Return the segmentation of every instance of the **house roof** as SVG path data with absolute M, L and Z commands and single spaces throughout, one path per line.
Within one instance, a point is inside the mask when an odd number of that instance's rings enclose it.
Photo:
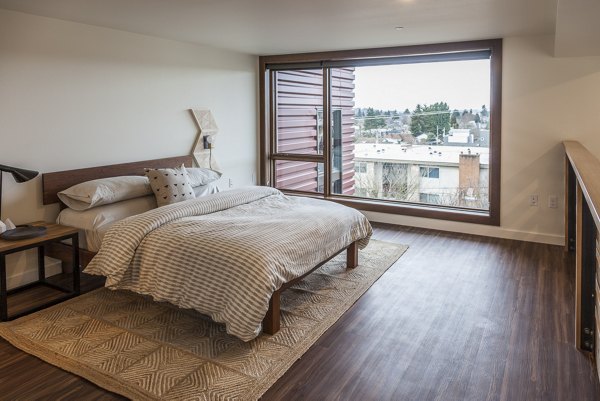
M 396 163 L 404 163 L 426 165 L 458 165 L 461 152 L 464 154 L 480 154 L 480 166 L 489 166 L 489 148 L 485 147 L 461 146 L 439 146 L 417 145 L 408 146 L 399 144 L 383 144 L 360 143 L 355 144 L 354 161 L 372 161 Z

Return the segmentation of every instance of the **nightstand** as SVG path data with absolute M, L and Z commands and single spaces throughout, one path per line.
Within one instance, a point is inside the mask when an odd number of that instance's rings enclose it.
M 5 321 L 13 319 L 44 308 L 81 294 L 80 293 L 79 250 L 78 233 L 78 229 L 51 223 L 37 222 L 31 224 L 37 226 L 44 226 L 48 229 L 45 234 L 38 237 L 14 241 L 8 241 L 0 239 L 0 321 Z M 45 276 L 45 263 L 44 259 L 45 253 L 44 246 L 49 243 L 62 241 L 68 239 L 72 240 L 72 247 L 73 277 L 72 288 L 66 288 L 48 281 Z M 7 291 L 6 260 L 6 255 L 27 250 L 37 248 L 38 266 L 38 280 L 34 282 Z M 59 297 L 55 297 L 50 301 L 20 311 L 12 316 L 8 315 L 8 299 L 11 295 L 32 289 L 37 286 L 45 286 L 65 294 Z

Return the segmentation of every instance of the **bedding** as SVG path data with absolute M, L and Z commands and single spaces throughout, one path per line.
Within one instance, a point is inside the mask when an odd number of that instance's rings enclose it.
M 203 186 L 211 183 L 219 179 L 222 175 L 221 173 L 211 169 L 196 167 L 191 168 L 186 168 L 190 182 L 192 187 Z
M 199 186 L 193 187 L 194 192 L 196 198 L 216 193 L 223 191 L 222 190 L 219 185 L 215 182 L 208 183 L 210 184 Z
M 57 218 L 56 223 L 80 229 L 79 242 L 81 248 L 86 249 L 91 252 L 97 252 L 100 248 L 104 236 L 110 227 L 116 222 L 125 218 L 151 210 L 157 207 L 156 201 L 154 195 L 150 195 L 106 205 L 82 211 L 79 211 L 68 208 L 61 211 Z
M 126 200 L 146 196 L 154 193 L 147 176 L 132 176 L 120 176 L 87 181 L 73 186 L 56 194 L 66 206 L 74 210 L 82 211 L 103 205 L 115 203 Z M 209 185 L 221 177 L 221 173 L 205 168 L 187 168 L 183 167 L 187 173 L 187 180 L 196 195 Z
M 152 190 L 146 177 L 140 176 L 119 176 L 88 181 L 75 185 L 57 194 L 60 200 L 71 209 L 81 211 L 104 205 L 144 196 L 152 194 Z
M 107 205 L 100 206 L 82 211 L 67 208 L 61 211 L 57 218 L 56 223 L 80 229 L 79 240 L 80 247 L 91 252 L 97 252 L 100 248 L 104 236 L 108 230 L 115 222 L 131 216 L 145 212 L 156 208 L 157 204 L 154 195 L 148 195 L 142 197 L 123 201 Z M 193 188 L 196 197 L 206 196 L 221 191 L 220 187 L 215 183 L 210 184 Z
M 276 189 L 265 187 L 252 187 L 221 192 L 210 196 L 169 205 L 122 220 L 114 224 L 106 234 L 101 249 L 85 270 L 86 273 L 106 276 L 106 286 L 112 289 L 125 289 L 150 296 L 157 301 L 167 301 L 181 308 L 191 308 L 209 316 L 215 321 L 225 323 L 227 332 L 245 341 L 253 339 L 260 333 L 262 321 L 269 307 L 270 298 L 283 284 L 303 275 L 325 260 L 357 241 L 360 248 L 366 247 L 372 232 L 368 219 L 356 210 L 334 203 L 317 199 L 286 196 Z

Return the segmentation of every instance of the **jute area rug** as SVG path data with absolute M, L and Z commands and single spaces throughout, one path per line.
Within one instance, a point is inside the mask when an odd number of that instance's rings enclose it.
M 247 344 L 227 334 L 223 325 L 212 322 L 209 318 L 189 310 L 182 310 L 165 303 L 154 302 L 148 298 L 129 292 L 100 289 L 17 320 L 0 325 L 0 335 L 18 348 L 43 360 L 82 377 L 106 389 L 136 400 L 256 400 L 285 373 L 316 341 L 406 250 L 406 246 L 372 240 L 367 248 L 360 252 L 358 268 L 345 270 L 345 253 L 333 259 L 292 288 L 282 292 L 282 329 L 274 336 L 262 335 Z

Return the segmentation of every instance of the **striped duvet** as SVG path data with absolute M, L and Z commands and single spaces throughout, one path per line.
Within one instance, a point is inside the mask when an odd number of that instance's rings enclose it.
M 368 220 L 356 210 L 330 202 L 316 199 L 286 196 L 277 190 L 269 187 L 253 187 L 228 191 L 159 208 L 118 222 L 106 233 L 101 249 L 85 270 L 86 273 L 107 276 L 106 286 L 113 289 L 125 289 L 150 296 L 156 301 L 167 301 L 182 308 L 191 308 L 209 316 L 215 321 L 225 323 L 227 332 L 247 342 L 258 335 L 272 294 L 285 283 L 304 274 L 357 239 L 361 249 L 367 245 L 372 231 Z

